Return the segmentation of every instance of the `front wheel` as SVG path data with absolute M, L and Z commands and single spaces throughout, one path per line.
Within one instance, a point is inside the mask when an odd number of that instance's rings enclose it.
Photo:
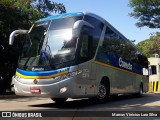
M 63 103 L 69 98 L 51 98 L 52 100 L 59 104 L 62 103 Z
M 108 83 L 107 85 L 107 83 L 102 81 L 100 84 L 98 90 L 99 88 L 97 96 L 94 98 L 98 103 L 106 103 L 108 100 L 110 93 L 110 87 Z

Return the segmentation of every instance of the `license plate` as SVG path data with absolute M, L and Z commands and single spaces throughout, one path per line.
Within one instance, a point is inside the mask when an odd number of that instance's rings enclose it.
M 40 94 L 41 92 L 40 88 L 30 88 L 30 91 L 31 93 Z

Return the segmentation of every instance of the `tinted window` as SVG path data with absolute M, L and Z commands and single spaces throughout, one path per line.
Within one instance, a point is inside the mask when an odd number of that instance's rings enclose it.
M 46 21 L 37 23 L 35 25 L 31 31 L 27 36 L 26 40 L 24 44 L 24 48 L 19 61 L 19 67 L 23 69 L 32 69 L 32 67 L 41 67 L 45 70 L 57 69 L 60 68 L 72 65 L 74 62 L 75 55 L 77 42 L 77 38 L 73 38 L 72 35 L 72 28 L 76 20 L 82 19 L 82 16 L 77 16 L 79 17 L 74 17 L 58 19 L 50 21 Z
M 157 74 L 156 66 L 154 65 L 152 65 L 151 68 L 151 75 L 153 75 Z
M 81 37 L 82 41 L 82 45 L 81 49 L 80 54 L 81 57 L 88 58 L 89 56 L 88 52 L 89 50 L 89 46 L 88 48 L 89 42 L 89 36 L 87 34 L 83 34 Z
M 81 20 L 82 18 L 82 16 L 79 16 L 75 17 L 65 18 L 54 20 L 53 19 L 50 27 L 50 30 L 54 30 L 68 28 L 72 28 L 74 24 L 77 20 Z
M 138 59 L 137 63 L 142 65 L 143 67 L 148 68 L 148 61 L 147 57 L 144 56 L 140 54 L 138 54 Z
M 87 26 L 83 26 L 81 30 L 81 34 L 79 38 L 77 53 L 77 55 L 76 59 L 77 63 L 82 63 L 87 61 L 91 59 L 95 56 L 95 53 L 97 49 L 98 44 L 100 39 L 104 24 L 95 18 L 87 15 L 85 15 L 83 20 L 89 23 L 93 26 L 95 27 L 93 28 L 91 28 Z
M 107 26 L 106 30 L 103 45 L 102 43 L 102 47 L 101 52 L 106 52 L 111 54 L 115 54 L 124 58 L 128 60 L 132 60 L 132 61 L 136 62 L 138 58 L 137 57 L 136 55 L 137 51 L 130 43 L 118 35 L 118 34 L 113 31 L 108 27 Z
M 120 44 L 122 44 L 122 42 L 120 38 L 119 40 L 119 36 L 111 30 L 111 29 L 107 27 L 105 35 L 104 40 L 102 47 L 101 52 L 108 52 L 108 53 L 120 55 L 121 47 L 120 49 Z
M 78 57 L 75 57 L 78 59 L 76 60 L 78 63 L 82 63 L 85 62 L 89 60 L 93 57 L 93 38 L 89 33 L 89 31 L 93 28 L 83 27 L 81 31 L 81 34 L 79 38 L 78 49 L 77 48 L 78 53 Z
M 94 56 L 99 42 L 100 38 L 104 25 L 102 22 L 93 17 L 86 15 L 84 16 L 84 20 L 88 22 L 92 25 L 94 26 L 94 28 L 89 30 L 89 33 L 92 38 L 93 36 L 93 43 L 92 56 Z

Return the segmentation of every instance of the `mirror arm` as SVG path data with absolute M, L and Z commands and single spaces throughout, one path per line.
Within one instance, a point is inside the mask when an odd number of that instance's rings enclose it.
M 19 34 L 27 34 L 28 32 L 28 30 L 17 30 L 13 31 L 10 35 L 9 40 L 9 45 L 13 45 L 13 41 L 15 36 Z

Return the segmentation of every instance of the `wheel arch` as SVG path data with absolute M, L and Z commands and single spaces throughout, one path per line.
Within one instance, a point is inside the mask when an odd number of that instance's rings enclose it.
M 110 80 L 108 76 L 103 76 L 99 84 L 102 83 L 103 83 L 109 87 L 110 88 Z M 110 93 L 110 89 L 109 90 Z

